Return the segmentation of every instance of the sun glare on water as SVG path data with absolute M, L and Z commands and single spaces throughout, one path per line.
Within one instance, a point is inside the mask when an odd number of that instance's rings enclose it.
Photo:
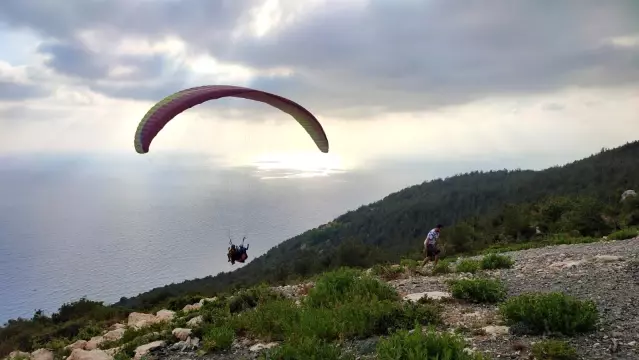
M 340 156 L 332 154 L 304 153 L 276 153 L 272 154 L 264 154 L 256 158 L 251 164 L 256 167 L 258 175 L 261 179 L 309 178 L 316 177 L 329 176 L 333 174 L 345 172 L 346 168 L 344 161 Z

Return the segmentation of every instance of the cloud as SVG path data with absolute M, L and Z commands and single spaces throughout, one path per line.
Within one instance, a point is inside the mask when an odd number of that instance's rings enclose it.
M 561 104 L 557 103 L 549 103 L 545 105 L 544 104 L 544 109 L 548 111 L 560 111 L 566 108 L 565 107 L 565 106 Z
M 0 101 L 7 100 L 19 100 L 40 97 L 45 95 L 46 91 L 38 86 L 26 84 L 22 84 L 8 81 L 0 80 Z
M 256 67 L 287 66 L 304 73 L 306 82 L 287 86 L 299 89 L 304 99 L 323 108 L 343 105 L 332 100 L 348 94 L 349 102 L 355 106 L 371 106 L 382 103 L 396 110 L 416 110 L 462 103 L 489 96 L 538 93 L 574 86 L 613 86 L 638 83 L 639 79 L 639 48 L 612 46 L 606 41 L 611 38 L 638 31 L 639 8 L 631 2 L 566 1 L 562 2 L 515 2 L 507 6 L 489 1 L 391 1 L 372 0 L 365 7 L 357 6 L 338 12 L 327 6 L 321 11 L 261 38 L 247 39 L 233 47 L 227 59 Z
M 10 152 L 35 151 L 85 151 L 130 153 L 137 123 L 154 102 L 182 88 L 207 84 L 230 84 L 250 86 L 287 96 L 316 113 L 330 138 L 331 151 L 353 166 L 367 166 L 381 158 L 440 159 L 491 157 L 501 154 L 545 154 L 614 146 L 635 132 L 639 75 L 639 6 L 633 1 L 604 2 L 585 0 L 511 2 L 505 5 L 491 1 L 393 0 L 198 0 L 26 1 L 0 0 L 0 38 L 14 50 L 4 47 L 0 53 L 0 150 Z M 240 99 L 220 99 L 187 111 L 171 122 L 153 143 L 150 158 L 174 151 L 208 152 L 235 164 L 245 164 L 257 155 L 272 152 L 317 151 L 298 123 L 267 105 Z
M 417 111 L 460 104 L 488 97 L 549 92 L 573 86 L 606 87 L 635 85 L 639 80 L 639 46 L 634 46 L 639 30 L 639 7 L 631 0 L 604 3 L 592 0 L 516 2 L 506 6 L 490 1 L 401 1 L 373 0 L 309 2 L 309 9 L 304 9 L 298 2 L 243 0 L 228 1 L 182 0 L 142 1 L 116 0 L 108 2 L 78 1 L 29 3 L 15 0 L 0 1 L 0 20 L 13 26 L 30 28 L 50 40 L 39 49 L 50 56 L 47 64 L 58 73 L 82 78 L 93 89 L 112 96 L 154 99 L 183 87 L 219 80 L 212 76 L 199 80 L 188 66 L 189 57 L 207 55 L 221 62 L 239 64 L 255 73 L 244 84 L 284 94 L 325 113 L 372 108 L 376 111 Z M 117 53 L 116 45 L 134 37 L 156 43 L 173 36 L 184 43 L 181 58 L 171 57 L 165 53 L 129 54 Z M 100 50 L 92 50 L 86 43 L 89 36 L 103 45 Z M 290 69 L 288 76 L 263 74 L 277 68 Z
M 142 81 L 167 67 L 168 59 L 157 54 L 132 56 L 114 54 L 115 45 L 132 38 L 160 41 L 168 36 L 178 37 L 193 54 L 205 52 L 221 61 L 242 63 L 251 68 L 268 69 L 288 66 L 297 75 L 293 77 L 266 76 L 249 82 L 257 86 L 299 94 L 326 107 L 345 106 L 343 98 L 348 95 L 348 103 L 354 106 L 384 103 L 397 109 L 418 102 L 418 107 L 443 105 L 462 102 L 497 93 L 541 91 L 571 84 L 597 85 L 636 80 L 636 48 L 631 46 L 639 25 L 634 21 L 637 10 L 632 1 L 603 4 L 594 1 L 532 2 L 512 4 L 506 7 L 487 1 L 345 1 L 326 1 L 304 13 L 290 1 L 281 1 L 269 15 L 281 22 L 261 36 L 255 36 L 246 29 L 257 11 L 279 2 L 246 0 L 213 2 L 202 0 L 139 1 L 117 0 L 106 2 L 70 0 L 62 4 L 50 1 L 32 3 L 14 0 L 0 2 L 0 19 L 13 26 L 33 29 L 48 40 L 39 49 L 50 57 L 46 64 L 62 74 L 79 76 L 91 81 L 102 78 L 110 71 L 127 75 L 127 81 Z M 146 87 L 160 88 L 189 85 L 182 70 L 165 75 L 172 78 Z M 105 45 L 98 51 L 91 49 L 79 39 L 91 37 Z M 95 86 L 107 92 L 117 84 Z M 121 89 L 115 89 L 114 94 L 129 94 Z M 596 26 L 586 20 L 597 19 Z

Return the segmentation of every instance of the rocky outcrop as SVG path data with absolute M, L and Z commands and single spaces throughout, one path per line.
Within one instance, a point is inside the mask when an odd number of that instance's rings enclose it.
M 158 320 L 156 316 L 152 314 L 142 313 L 137 312 L 133 312 L 128 315 L 127 325 L 135 329 L 140 329 L 151 325 L 158 322 Z
M 177 328 L 172 331 L 172 335 L 176 337 L 178 339 L 182 341 L 184 341 L 188 339 L 191 334 L 192 330 L 191 329 L 181 328 Z
M 84 349 L 89 350 L 93 350 L 98 349 L 99 345 L 106 340 L 104 338 L 103 336 L 95 336 L 97 337 L 92 337 L 86 344 L 84 348 Z
M 165 310 L 161 310 L 156 313 L 156 321 L 171 321 L 173 320 L 175 316 L 175 312 L 174 311 L 163 309 Z
M 135 353 L 134 360 L 139 360 L 145 355 L 151 351 L 155 349 L 163 347 L 166 345 L 165 341 L 155 341 L 150 343 L 143 345 L 140 346 L 135 349 Z
M 104 341 L 116 341 L 122 338 L 126 330 L 123 328 L 116 328 L 118 329 L 108 331 L 102 336 Z
M 86 340 L 78 340 L 64 348 L 72 350 L 77 349 L 82 349 L 84 350 L 86 348 L 87 342 Z
M 53 352 L 47 349 L 40 349 L 36 350 L 31 353 L 30 360 L 54 360 L 54 356 Z
M 189 320 L 186 324 L 191 327 L 195 327 L 199 326 L 202 322 L 203 321 L 203 317 L 200 315 L 197 316 Z
M 66 360 L 113 360 L 113 356 L 102 350 L 91 350 L 91 351 L 79 349 L 75 349 Z

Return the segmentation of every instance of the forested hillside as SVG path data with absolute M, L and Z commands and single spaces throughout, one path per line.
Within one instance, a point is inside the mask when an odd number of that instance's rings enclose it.
M 243 287 L 265 281 L 279 283 L 314 274 L 343 265 L 362 267 L 385 261 L 397 261 L 401 256 L 415 257 L 419 255 L 423 238 L 428 230 L 438 222 L 447 226 L 442 233 L 442 242 L 447 255 L 480 249 L 494 244 L 533 240 L 535 225 L 545 232 L 564 232 L 582 236 L 600 236 L 623 226 L 634 225 L 637 218 L 633 201 L 623 206 L 619 205 L 620 194 L 627 189 L 639 189 L 639 142 L 632 142 L 618 148 L 607 150 L 575 162 L 538 171 L 517 170 L 507 171 L 473 172 L 430 181 L 401 190 L 378 201 L 342 215 L 329 223 L 285 241 L 236 271 L 157 288 L 133 298 L 123 298 L 116 305 L 140 308 L 152 307 L 173 297 L 193 293 L 209 295 L 236 287 Z

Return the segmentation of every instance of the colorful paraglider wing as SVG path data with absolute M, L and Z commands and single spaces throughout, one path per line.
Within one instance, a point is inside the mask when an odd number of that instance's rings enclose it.
M 321 125 L 314 115 L 297 103 L 283 97 L 263 91 L 242 87 L 219 85 L 209 85 L 185 89 L 168 96 L 156 104 L 148 111 L 140 122 L 136 131 L 134 145 L 137 152 L 143 154 L 148 152 L 151 142 L 159 132 L 169 121 L 182 112 L 203 102 L 224 97 L 237 97 L 262 102 L 272 106 L 290 115 L 298 121 L 300 125 L 304 128 L 321 151 L 327 153 L 329 149 L 328 139 Z

